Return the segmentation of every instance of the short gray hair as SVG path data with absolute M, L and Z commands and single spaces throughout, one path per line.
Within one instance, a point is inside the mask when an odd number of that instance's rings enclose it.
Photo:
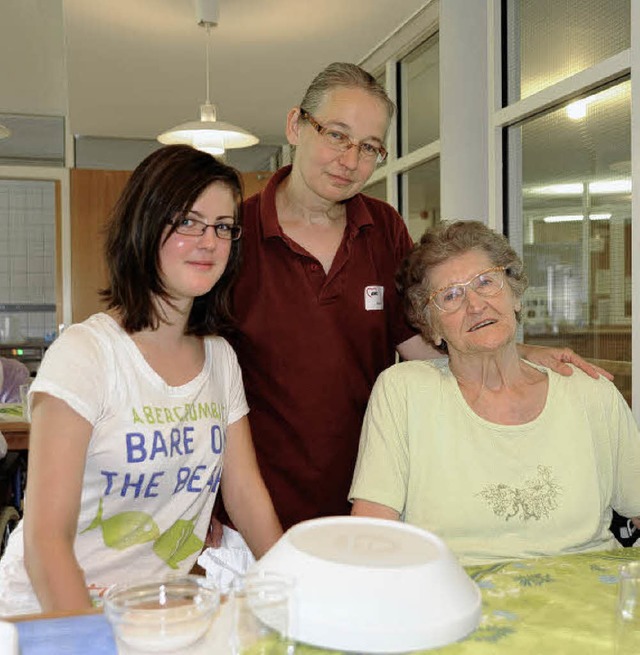
M 307 89 L 299 106 L 313 114 L 320 105 L 328 92 L 337 87 L 356 88 L 363 89 L 380 100 L 386 107 L 389 120 L 393 117 L 395 106 L 385 90 L 371 74 L 355 64 L 342 62 L 334 62 L 328 66 L 315 77 Z

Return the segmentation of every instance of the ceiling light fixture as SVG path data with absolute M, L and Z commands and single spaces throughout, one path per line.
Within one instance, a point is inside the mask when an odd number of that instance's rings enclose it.
M 551 215 L 543 218 L 543 222 L 547 223 L 570 222 L 582 221 L 584 218 L 584 214 L 572 214 L 570 215 Z M 609 220 L 611 217 L 611 213 L 593 213 L 589 215 L 589 220 L 593 221 L 602 220 Z
M 535 187 L 525 188 L 524 191 L 527 195 L 581 195 L 584 191 L 584 185 L 581 183 L 566 183 L 562 184 L 555 184 Z
M 185 144 L 214 155 L 223 155 L 226 149 L 249 147 L 258 143 L 259 139 L 242 128 L 217 120 L 216 106 L 210 101 L 210 52 L 211 28 L 217 26 L 219 13 L 218 6 L 218 0 L 196 0 L 196 17 L 199 25 L 205 28 L 207 33 L 206 46 L 206 101 L 200 108 L 200 120 L 183 123 L 159 135 L 156 139 L 162 144 Z
M 566 183 L 524 188 L 523 193 L 528 196 L 550 196 L 557 195 L 561 196 L 572 195 L 581 195 L 585 192 L 585 187 L 583 183 Z M 632 182 L 631 178 L 623 178 L 619 179 L 594 181 L 588 183 L 587 188 L 588 192 L 593 195 L 616 194 L 630 193 L 632 189 Z
M 597 181 L 589 183 L 588 189 L 591 194 L 611 194 L 630 193 L 632 190 L 632 181 L 630 177 L 626 179 Z
M 11 130 L 3 125 L 1 123 L 0 125 L 0 139 L 4 139 L 9 137 L 11 134 Z
M 629 93 L 629 87 L 628 83 L 623 83 L 606 89 L 568 104 L 565 109 L 568 117 L 573 120 L 579 120 L 586 117 L 588 108 L 592 103 L 612 99 Z

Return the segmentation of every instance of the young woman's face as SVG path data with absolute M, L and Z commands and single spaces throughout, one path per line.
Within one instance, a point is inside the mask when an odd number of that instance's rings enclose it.
M 213 228 L 208 228 L 202 236 L 188 236 L 173 232 L 160 248 L 160 272 L 166 289 L 175 302 L 185 301 L 190 302 L 196 297 L 206 294 L 221 277 L 226 267 L 233 241 L 218 237 Z M 233 225 L 236 208 L 232 191 L 223 183 L 215 182 L 205 189 L 198 198 L 185 218 L 200 221 L 210 226 L 221 224 Z M 167 226 L 164 239 L 171 229 Z

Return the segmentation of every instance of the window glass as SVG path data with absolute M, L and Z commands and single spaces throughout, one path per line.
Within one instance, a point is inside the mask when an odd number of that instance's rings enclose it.
M 410 235 L 414 241 L 418 241 L 426 229 L 432 226 L 440 220 L 440 178 L 439 159 L 432 159 L 411 169 L 403 175 L 403 190 L 407 197 L 407 202 L 402 205 L 409 210 L 402 212 L 406 219 Z
M 386 180 L 384 179 L 379 181 L 364 188 L 363 191 L 364 194 L 381 200 L 387 202 L 386 184 Z
M 420 45 L 398 63 L 400 84 L 399 111 L 400 155 L 404 155 L 439 138 L 439 58 L 438 39 L 437 34 Z
M 507 129 L 509 189 L 508 228 L 511 242 L 522 252 L 530 285 L 524 297 L 523 327 L 525 342 L 545 345 L 568 345 L 582 356 L 597 360 L 615 375 L 615 382 L 629 403 L 631 398 L 631 219 L 630 84 L 628 80 L 573 103 Z
M 23 338 L 49 340 L 54 337 L 56 328 L 56 244 L 55 240 L 56 220 L 56 200 L 55 183 L 51 181 L 0 179 L 0 317 L 11 320 L 20 329 L 16 330 Z
M 592 66 L 630 47 L 630 0 L 506 0 L 506 54 L 508 81 L 507 103 L 513 103 Z

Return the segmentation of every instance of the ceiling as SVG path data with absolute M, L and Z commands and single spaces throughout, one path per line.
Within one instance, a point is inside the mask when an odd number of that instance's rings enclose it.
M 206 32 L 196 22 L 196 0 L 3 0 L 0 28 L 0 60 L 15 62 L 11 72 L 0 73 L 0 113 L 68 114 L 70 131 L 75 135 L 149 140 L 176 124 L 197 119 L 206 94 L 205 56 Z M 211 99 L 218 105 L 218 119 L 238 125 L 259 136 L 262 146 L 283 144 L 286 112 L 297 103 L 314 75 L 331 61 L 359 62 L 430 1 L 426 0 L 219 0 L 219 24 L 211 32 Z

